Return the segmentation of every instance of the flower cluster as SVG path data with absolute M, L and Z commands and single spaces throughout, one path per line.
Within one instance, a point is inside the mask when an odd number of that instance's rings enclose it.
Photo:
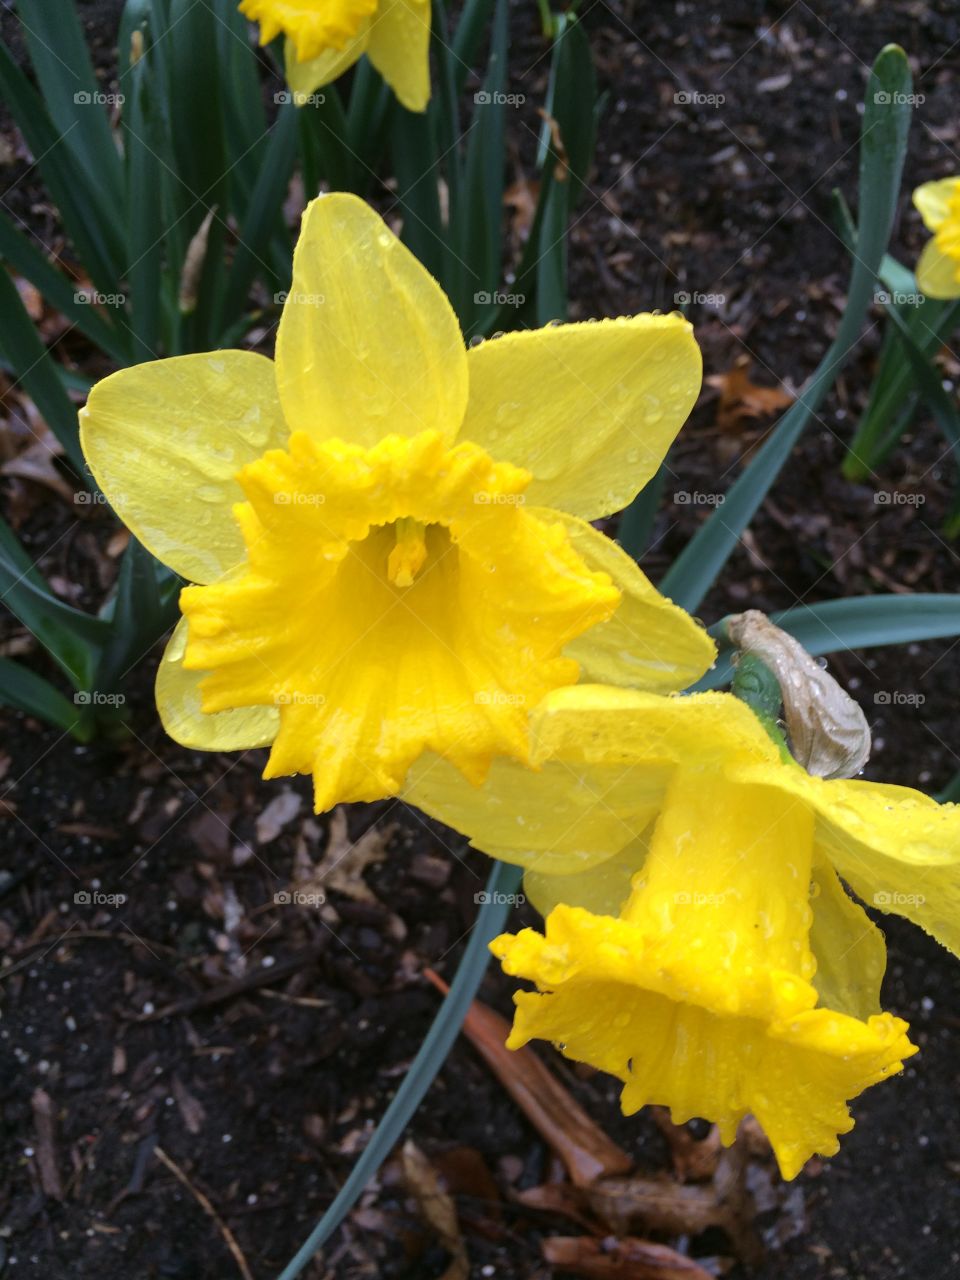
M 526 868 L 526 894 L 547 917 L 543 934 L 527 929 L 492 944 L 507 971 L 535 985 L 519 995 L 511 1045 L 539 1037 L 622 1080 L 625 1112 L 653 1102 L 716 1122 L 727 1143 L 748 1111 L 762 1122 L 787 1178 L 814 1152 L 832 1154 L 852 1122 L 847 1102 L 914 1054 L 905 1023 L 880 1007 L 885 955 L 883 937 L 839 877 L 867 903 L 902 913 L 960 952 L 960 811 L 903 788 L 811 775 L 751 708 L 730 693 L 680 695 L 710 667 L 716 652 L 703 627 L 657 592 L 631 559 L 589 522 L 622 509 L 656 472 L 698 394 L 702 365 L 689 323 L 677 315 L 650 315 L 513 333 L 468 349 L 442 290 L 372 210 L 353 196 L 329 195 L 307 207 L 273 362 L 246 350 L 177 357 L 124 370 L 98 384 L 82 414 L 82 445 L 96 480 L 143 544 L 190 584 L 181 592 L 182 617 L 159 667 L 156 698 L 165 727 L 182 744 L 214 751 L 270 745 L 266 775 L 312 774 L 317 808 L 397 794 L 462 831 L 486 852 Z M 264 39 L 285 30 L 289 57 L 330 67 L 363 40 L 374 58 L 376 24 L 417 10 L 417 0 L 358 7 L 246 0 L 245 11 L 262 21 Z M 919 202 L 926 215 L 953 207 L 944 191 Z

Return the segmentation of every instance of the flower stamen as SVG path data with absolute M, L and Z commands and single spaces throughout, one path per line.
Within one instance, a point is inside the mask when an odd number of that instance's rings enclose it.
M 402 517 L 394 522 L 396 542 L 388 557 L 387 574 L 390 582 L 396 587 L 403 588 L 412 586 L 427 557 L 426 526 L 413 517 Z

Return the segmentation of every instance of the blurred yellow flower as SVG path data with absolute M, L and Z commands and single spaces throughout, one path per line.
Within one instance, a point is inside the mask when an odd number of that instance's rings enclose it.
M 365 53 L 404 106 L 411 111 L 424 112 L 430 97 L 429 56 L 430 0 L 242 0 L 240 11 L 251 20 L 259 22 L 261 43 L 265 45 L 279 35 L 285 35 L 286 77 L 298 105 L 303 105 L 317 90 L 334 81 Z
M 913 201 L 932 237 L 924 247 L 916 267 L 917 286 L 921 292 L 935 299 L 949 299 L 960 297 L 960 177 L 952 177 L 920 185 L 913 193 Z
M 157 674 L 157 702 L 165 727 L 184 745 L 217 751 L 273 744 L 265 776 L 312 773 L 317 808 L 393 794 L 418 754 L 429 748 L 479 784 L 494 757 L 528 759 L 527 713 L 550 689 L 585 678 L 661 690 L 684 688 L 711 664 L 715 647 L 702 629 L 656 591 L 629 557 L 586 522 L 624 506 L 656 470 L 700 389 L 700 356 L 689 325 L 679 316 L 648 316 L 514 333 L 467 350 L 453 311 L 438 285 L 369 207 L 353 196 L 331 195 L 312 202 L 305 215 L 274 362 L 245 350 L 179 357 L 128 368 L 97 384 L 81 417 L 82 444 L 92 473 L 131 529 L 158 558 L 192 583 L 180 596 L 183 615 Z
M 785 1176 L 793 1176 L 811 1153 L 835 1153 L 838 1136 L 853 1125 L 845 1102 L 896 1069 L 912 1049 L 903 1022 L 879 1011 L 885 951 L 881 933 L 844 889 L 837 872 L 871 905 L 907 916 L 960 953 L 960 809 L 899 786 L 813 777 L 784 755 L 749 708 L 728 693 L 669 697 L 583 684 L 551 693 L 532 714 L 532 772 L 498 759 L 480 789 L 462 783 L 443 762 L 425 755 L 409 773 L 403 797 L 470 836 L 486 852 L 526 867 L 526 893 L 547 917 L 545 938 L 529 930 L 493 944 L 509 972 L 535 981 L 539 993 L 520 994 L 512 1045 L 539 1036 L 556 1042 L 567 1055 L 613 1073 L 624 1082 L 623 1105 L 628 1113 L 649 1102 L 670 1106 L 678 1121 L 699 1115 L 716 1122 L 729 1143 L 743 1114 L 754 1112 L 772 1141 Z

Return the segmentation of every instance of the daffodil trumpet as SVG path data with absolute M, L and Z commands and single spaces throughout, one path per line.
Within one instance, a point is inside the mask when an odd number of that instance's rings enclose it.
M 945 300 L 960 298 L 960 177 L 952 176 L 947 178 L 923 184 L 913 192 L 913 202 L 931 236 L 922 251 L 916 267 L 917 286 L 922 293 L 932 298 Z
M 305 212 L 291 287 L 279 327 L 275 361 L 245 350 L 170 358 L 122 370 L 96 385 L 81 416 L 81 442 L 92 473 L 129 527 L 158 558 L 191 584 L 181 594 L 182 618 L 161 661 L 155 693 L 167 732 L 184 745 L 212 751 L 271 746 L 265 777 L 312 774 L 318 812 L 341 802 L 394 795 L 417 756 L 429 749 L 477 786 L 495 758 L 529 759 L 528 713 L 548 691 L 586 679 L 664 691 L 685 688 L 709 667 L 716 650 L 703 629 L 655 590 L 633 561 L 588 522 L 624 507 L 656 471 L 698 394 L 702 364 L 689 324 L 678 315 L 652 315 L 512 333 L 468 350 L 449 302 L 436 282 L 367 205 L 351 195 L 319 197 Z
M 699 1115 L 716 1122 L 728 1143 L 745 1113 L 756 1114 L 770 1139 L 785 1177 L 793 1177 L 814 1152 L 831 1155 L 853 1123 L 847 1103 L 865 1088 L 892 1075 L 913 1051 L 904 1022 L 879 1007 L 886 952 L 882 935 L 839 878 L 871 906 L 906 916 L 960 954 L 960 809 L 899 786 L 813 776 L 785 754 L 745 702 L 723 692 L 670 697 L 583 684 L 551 693 L 531 714 L 534 772 L 497 760 L 480 789 L 457 780 L 444 762 L 424 756 L 409 774 L 404 797 L 461 831 L 486 852 L 525 867 L 526 894 L 547 918 L 543 934 L 527 929 L 492 944 L 508 972 L 534 982 L 536 991 L 518 993 L 513 1046 L 538 1036 L 556 1043 L 567 1056 L 610 1072 L 622 1080 L 625 1112 L 650 1102 L 669 1106 L 678 1122 Z
M 425 112 L 430 96 L 429 52 L 431 13 L 430 0 L 243 0 L 239 7 L 244 16 L 260 24 L 260 41 L 265 46 L 278 36 L 284 36 L 286 78 L 298 106 L 309 104 L 317 91 L 340 77 L 365 53 L 404 107 L 415 112 Z

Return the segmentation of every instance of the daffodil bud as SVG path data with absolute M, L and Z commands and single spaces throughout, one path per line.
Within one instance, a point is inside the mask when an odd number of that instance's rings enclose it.
M 773 672 L 780 686 L 790 749 L 795 759 L 811 774 L 826 778 L 849 778 L 860 772 L 869 757 L 871 745 L 870 729 L 861 708 L 795 638 L 775 625 L 759 610 L 749 610 L 726 618 L 726 632 L 741 654 L 754 656 Z

